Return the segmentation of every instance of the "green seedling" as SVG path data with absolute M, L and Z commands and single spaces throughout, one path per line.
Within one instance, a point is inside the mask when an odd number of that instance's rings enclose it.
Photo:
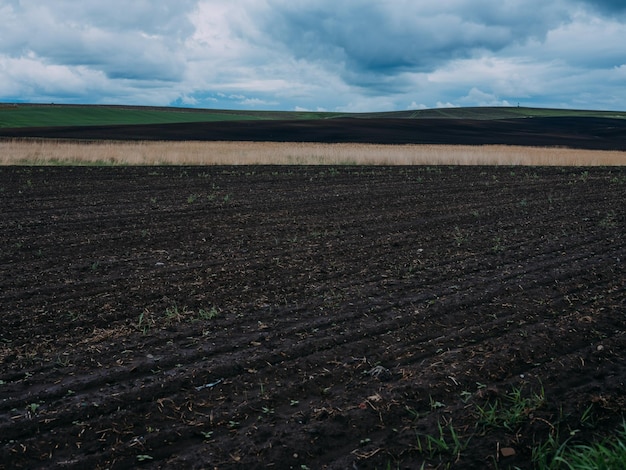
M 179 323 L 190 313 L 186 306 L 179 308 L 177 304 L 173 304 L 172 306 L 166 308 L 165 313 L 166 319 L 170 322 L 175 322 Z
M 430 395 L 430 404 L 431 410 L 435 410 L 437 409 L 444 408 L 446 405 L 444 403 L 437 401 L 435 401 Z
M 438 423 L 438 435 L 423 435 L 417 434 L 417 450 L 421 453 L 432 459 L 437 455 L 447 455 L 454 456 L 458 459 L 461 452 L 468 446 L 469 439 L 464 443 L 462 443 L 457 433 L 451 424 L 447 427 L 448 433 L 446 433 L 441 423 Z M 445 436 L 449 433 L 449 437 Z
M 31 414 L 36 414 L 40 406 L 38 403 L 32 403 L 28 405 L 27 404 L 26 411 Z
M 462 233 L 461 229 L 457 226 L 456 226 L 452 235 L 454 240 L 457 247 L 461 246 L 466 240 L 466 236 Z
M 211 320 L 217 317 L 218 316 L 218 312 L 216 308 L 212 306 L 209 310 L 203 309 L 198 310 L 198 311 L 197 315 L 199 320 Z
M 67 314 L 71 322 L 75 322 L 75 321 L 79 320 L 80 316 L 81 315 L 77 313 L 69 310 Z
M 499 236 L 497 236 L 493 238 L 493 242 L 492 251 L 497 252 L 495 253 L 504 251 L 505 247 L 504 247 L 502 238 Z
M 532 462 L 536 468 L 548 470 L 608 470 L 626 468 L 626 421 L 622 421 L 622 429 L 617 431 L 613 437 L 589 444 L 570 444 L 577 431 L 571 432 L 570 437 L 560 444 L 558 434 L 552 435 L 544 442 L 532 449 Z
M 599 226 L 606 229 L 616 228 L 617 226 L 616 215 L 614 211 L 609 211 L 599 222 Z
M 65 354 L 61 354 L 57 355 L 56 361 L 54 362 L 61 367 L 67 367 L 72 364 L 71 363 L 67 353 L 63 353 Z
M 515 426 L 526 420 L 528 416 L 542 405 L 545 400 L 543 389 L 539 392 L 527 397 L 522 397 L 522 387 L 518 388 L 513 388 L 511 392 L 506 395 L 504 399 L 498 399 L 493 402 L 488 402 L 484 406 L 476 405 L 476 409 L 479 415 L 478 424 L 484 427 L 502 427 L 510 431 L 514 430 Z
M 148 332 L 151 326 L 154 322 L 150 317 L 150 313 L 146 310 L 140 314 L 138 320 L 137 325 L 136 325 L 139 330 L 141 330 L 144 335 Z

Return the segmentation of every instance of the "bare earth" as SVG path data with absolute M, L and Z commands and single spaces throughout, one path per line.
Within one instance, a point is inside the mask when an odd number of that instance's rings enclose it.
M 0 129 L 0 138 L 31 138 L 95 140 L 168 141 L 236 141 L 273 142 L 361 143 L 382 144 L 504 145 L 577 148 L 595 150 L 626 150 L 626 119 L 581 117 L 537 117 L 522 119 L 483 120 L 455 119 L 361 119 L 355 118 L 304 120 L 223 121 L 219 122 L 150 125 L 123 125 Z
M 532 468 L 532 450 L 549 438 L 585 443 L 609 435 L 621 424 L 626 403 L 625 323 L 626 275 L 626 170 L 622 168 L 282 166 L 140 167 L 8 167 L 0 168 L 0 468 L 420 468 Z M 514 407 L 516 390 L 526 405 L 512 418 L 505 415 Z M 495 409 L 491 423 L 481 410 Z

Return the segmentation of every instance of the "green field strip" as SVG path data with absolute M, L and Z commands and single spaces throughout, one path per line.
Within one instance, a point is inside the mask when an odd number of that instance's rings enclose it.
M 175 109 L 164 111 L 151 109 L 99 107 L 95 106 L 83 107 L 48 106 L 26 106 L 8 107 L 0 107 L 0 127 L 5 128 L 32 127 L 65 126 L 78 126 L 148 124 L 203 122 L 231 120 L 257 120 L 263 117 L 247 114 L 222 113 L 212 112 L 189 112 Z
M 343 113 L 296 111 L 269 111 L 205 109 L 162 107 L 77 105 L 0 104 L 0 128 L 77 126 L 129 125 L 256 120 L 308 120 L 342 118 L 381 119 L 389 118 L 402 119 L 467 119 L 486 120 L 543 117 L 589 117 L 626 118 L 626 112 L 572 110 L 514 107 L 494 107 L 448 108 L 384 112 L 360 113 Z

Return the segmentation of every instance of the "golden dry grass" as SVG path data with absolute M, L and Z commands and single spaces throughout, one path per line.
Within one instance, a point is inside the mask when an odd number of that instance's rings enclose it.
M 597 151 L 556 148 L 546 148 L 494 145 L 474 146 L 439 145 L 394 145 L 252 142 L 200 142 L 196 141 L 178 142 L 94 142 L 90 143 L 66 141 L 0 141 L 0 165 L 34 164 L 39 165 L 62 164 L 106 164 L 151 165 L 167 164 L 184 165 L 310 164 L 415 165 L 503 165 L 574 166 L 617 166 L 626 164 L 626 151 Z

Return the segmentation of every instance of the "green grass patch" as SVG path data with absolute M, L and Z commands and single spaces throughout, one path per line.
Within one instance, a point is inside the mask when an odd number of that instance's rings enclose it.
M 529 396 L 524 395 L 521 387 L 517 388 L 513 387 L 511 392 L 507 393 L 503 398 L 499 398 L 494 401 L 487 402 L 484 406 L 476 405 L 476 410 L 478 414 L 478 425 L 484 429 L 489 427 L 494 428 L 502 427 L 512 432 L 521 423 L 527 420 L 529 415 L 542 406 L 545 400 L 544 389 L 537 393 L 533 393 Z
M 547 441 L 533 450 L 533 462 L 536 468 L 543 470 L 603 470 L 626 469 L 626 420 L 612 438 L 607 438 L 601 441 L 589 444 L 572 444 L 569 439 L 559 445 L 558 440 L 551 436 Z

